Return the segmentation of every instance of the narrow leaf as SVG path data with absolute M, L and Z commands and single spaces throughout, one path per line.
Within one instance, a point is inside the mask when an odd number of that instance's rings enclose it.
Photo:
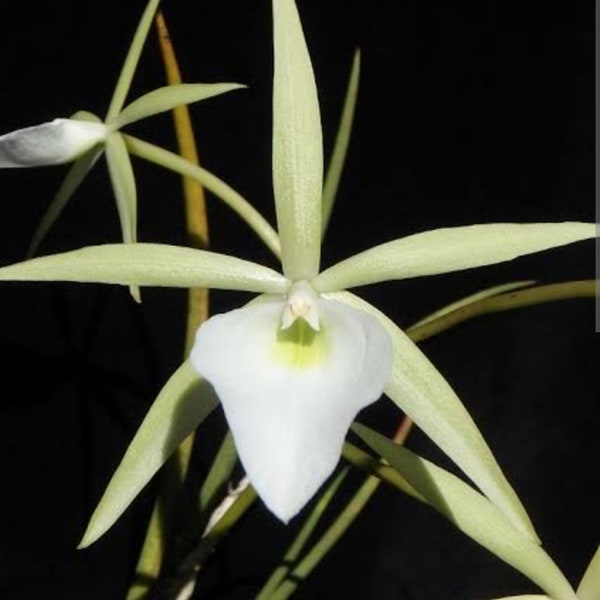
M 318 292 L 335 291 L 378 282 L 451 272 L 508 261 L 518 257 L 594 237 L 596 233 L 596 226 L 592 223 L 564 222 L 560 223 L 506 224 L 491 224 L 439 229 L 410 236 L 379 245 L 346 259 L 321 273 L 313 283 Z
M 323 190 L 322 209 L 322 234 L 324 234 L 330 219 L 335 202 L 341 176 L 345 162 L 352 129 L 358 92 L 360 73 L 360 50 L 355 51 L 352 68 L 348 84 L 345 101 L 333 151 L 327 171 Z
M 186 360 L 166 383 L 146 416 L 113 476 L 92 517 L 81 542 L 78 547 L 85 548 L 102 536 L 114 523 L 151 479 L 181 442 L 207 417 L 218 404 L 218 400 L 211 386 L 206 382 L 200 379 L 193 367 Z
M 376 452 L 398 470 L 429 504 L 447 518 L 459 529 L 502 560 L 525 575 L 556 600 L 576 600 L 574 592 L 562 573 L 542 548 L 529 537 L 524 535 L 484 496 L 450 473 L 364 426 L 355 423 L 353 430 Z
M 412 325 L 407 331 L 420 327 L 444 316 L 476 302 L 488 298 L 507 292 L 523 288 L 534 284 L 535 280 L 512 282 L 491 287 L 480 291 L 460 299 L 447 305 L 440 309 L 428 315 Z
M 577 590 L 577 596 L 579 600 L 600 600 L 600 545 L 591 560 L 581 581 Z
M 117 129 L 134 122 L 172 109 L 178 106 L 194 103 L 238 89 L 246 87 L 240 84 L 230 83 L 218 83 L 214 84 L 178 84 L 165 86 L 152 91 L 142 96 L 127 106 L 123 110 L 116 118 L 112 124 Z
M 404 332 L 382 313 L 368 303 L 349 293 L 330 295 L 334 298 L 363 310 L 378 318 L 391 337 L 394 357 L 392 369 L 385 391 L 386 395 L 406 413 L 464 472 L 475 483 L 521 532 L 537 542 L 537 536 L 525 509 L 501 470 L 492 453 L 473 420 L 453 390 L 440 373 Z
M 41 243 L 62 212 L 69 200 L 95 164 L 102 152 L 102 148 L 94 147 L 76 160 L 70 168 L 66 176 L 53 199 L 42 217 L 34 233 L 27 252 L 27 259 L 35 254 Z
M 257 264 L 234 257 L 201 250 L 168 245 L 139 243 L 135 244 L 112 244 L 92 246 L 69 252 L 41 257 L 0 268 L 0 281 L 64 281 L 146 286 L 183 287 L 201 287 L 281 294 L 286 292 L 289 286 L 288 280 L 277 272 Z
M 293 280 L 311 279 L 318 274 L 320 260 L 321 206 L 323 179 L 323 156 L 320 114 L 316 86 L 312 67 L 297 9 L 293 0 L 273 0 L 274 32 L 273 147 L 273 178 L 278 228 L 282 246 L 282 259 L 284 274 Z
M 130 46 L 117 82 L 105 120 L 108 123 L 112 122 L 117 116 L 121 110 L 127 97 L 136 68 L 145 42 L 153 20 L 154 15 L 161 0 L 149 0 L 143 13 Z

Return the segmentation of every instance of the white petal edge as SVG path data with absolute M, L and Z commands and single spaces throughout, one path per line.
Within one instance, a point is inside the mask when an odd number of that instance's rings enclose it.
M 197 371 L 213 385 L 221 401 L 242 463 L 255 489 L 266 505 L 281 521 L 288 522 L 308 502 L 336 467 L 348 428 L 359 411 L 380 397 L 391 366 L 391 343 L 387 333 L 377 320 L 364 312 L 331 300 L 319 300 L 321 328 L 309 349 L 305 346 L 298 367 L 290 360 L 298 346 L 278 341 L 278 335 L 286 335 L 289 330 L 279 333 L 284 302 L 283 298 L 271 299 L 213 317 L 201 326 L 190 358 Z
M 60 164 L 73 160 L 80 155 L 105 139 L 108 133 L 107 127 L 101 123 L 59 118 L 49 122 L 17 130 L 0 136 L 0 168 L 21 168 Z

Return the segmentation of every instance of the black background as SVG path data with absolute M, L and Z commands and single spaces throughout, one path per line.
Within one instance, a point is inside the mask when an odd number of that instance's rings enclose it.
M 354 47 L 363 49 L 363 70 L 355 130 L 332 226 L 323 249 L 324 266 L 380 242 L 434 227 L 505 221 L 593 220 L 593 3 L 484 2 L 478 3 L 298 0 L 319 86 L 327 152 L 331 147 Z M 122 599 L 134 564 L 151 498 L 145 493 L 109 533 L 88 551 L 74 550 L 94 506 L 157 391 L 180 362 L 186 294 L 177 290 L 144 289 L 144 306 L 134 306 L 125 290 L 96 286 L 3 284 L 0 294 L 1 363 L 0 434 L 1 463 L 0 594 L 4 599 Z M 593 301 L 576 300 L 480 318 L 424 343 L 423 348 L 464 400 L 531 514 L 546 547 L 575 585 L 600 539 L 600 515 L 597 492 L 599 415 Z M 240 81 L 250 89 L 192 107 L 203 164 L 233 185 L 273 221 L 270 167 L 271 23 L 269 0 L 224 3 L 165 0 L 164 8 L 186 80 L 199 82 Z M 301 588 L 297 598 L 372 598 L 406 600 L 475 600 L 536 591 L 533 585 L 452 528 L 440 516 L 383 486 L 355 525 Z M 42 4 L 7 2 L 2 5 L 0 131 L 7 131 L 85 109 L 103 115 L 143 2 L 61 0 Z M 491 285 L 527 278 L 547 282 L 594 277 L 593 243 L 588 242 L 476 271 L 375 286 L 360 292 L 403 326 L 448 302 Z M 285 529 L 258 504 L 212 558 L 198 598 L 251 598 L 291 540 L 300 520 Z M 66 170 L 57 168 L 1 172 L 0 258 L 4 264 L 21 259 L 35 225 Z M 98 164 L 40 250 L 46 254 L 119 239 L 118 223 L 104 164 Z M 137 161 L 140 241 L 183 243 L 183 217 L 178 178 Z M 210 199 L 211 247 L 274 266 L 272 259 L 238 218 Z M 145 49 L 130 99 L 164 83 L 154 38 Z M 159 116 L 131 128 L 137 135 L 166 147 L 175 147 L 168 116 Z M 389 401 L 383 400 L 366 410 L 361 419 L 391 434 L 400 416 Z M 196 468 L 205 470 L 222 428 L 220 414 L 205 425 Z M 211 296 L 215 313 L 239 306 L 247 296 L 220 292 Z M 408 442 L 410 448 L 448 465 L 418 431 Z

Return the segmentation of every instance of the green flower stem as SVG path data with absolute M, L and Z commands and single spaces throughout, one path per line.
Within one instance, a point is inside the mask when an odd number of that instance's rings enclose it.
M 268 600 L 272 598 L 275 591 L 288 575 L 292 567 L 298 559 L 308 540 L 314 531 L 325 511 L 347 475 L 349 468 L 344 468 L 338 474 L 320 497 L 315 506 L 306 520 L 299 533 L 288 549 L 282 560 L 281 564 L 272 574 L 258 595 L 254 600 Z
M 180 446 L 163 470 L 159 494 L 153 509 L 133 580 L 125 600 L 141 600 L 146 597 L 150 589 L 159 576 L 164 561 L 166 547 L 172 536 L 173 517 L 179 503 L 179 496 L 187 471 L 194 439 L 193 433 Z M 208 222 L 203 187 L 197 181 L 184 177 L 183 184 L 187 237 L 190 246 L 204 249 L 208 246 Z M 184 352 L 186 358 L 191 349 L 196 330 L 209 316 L 209 295 L 206 289 L 191 288 L 188 292 L 188 306 Z M 198 155 L 188 107 L 184 105 L 175 108 L 173 112 L 175 131 L 181 156 L 192 163 L 198 164 Z M 181 75 L 164 16 L 159 10 L 155 18 L 159 44 L 168 84 L 178 84 L 182 82 Z M 121 100 L 116 91 L 112 102 L 121 102 L 120 110 L 124 96 Z M 147 35 L 148 24 L 145 30 Z
M 343 450 L 343 456 L 349 463 L 362 470 L 372 474 L 364 482 L 354 496 L 331 525 L 299 563 L 290 570 L 286 554 L 281 564 L 273 573 L 256 600 L 284 600 L 294 593 L 300 582 L 307 578 L 324 557 L 339 540 L 362 511 L 383 480 L 421 501 L 425 501 L 396 471 L 350 444 L 346 443 Z M 553 301 L 574 298 L 595 296 L 595 280 L 587 280 L 548 285 L 505 293 L 475 301 L 443 314 L 439 317 L 407 330 L 411 339 L 416 342 L 433 336 L 472 317 L 491 312 L 496 312 Z M 401 422 L 394 437 L 396 443 L 403 444 L 412 429 L 413 422 L 406 416 Z M 323 511 L 334 496 L 334 484 L 330 484 L 320 499 L 325 504 Z M 304 532 L 303 528 L 291 548 L 295 545 Z M 272 586 L 273 579 L 280 582 L 279 587 Z M 267 585 L 270 596 L 264 595 Z
M 130 153 L 148 161 L 200 182 L 205 188 L 213 193 L 224 202 L 246 222 L 272 252 L 275 256 L 279 257 L 281 250 L 278 236 L 276 231 L 252 205 L 230 186 L 213 174 L 169 151 L 129 135 L 123 135 Z
M 174 577 L 167 578 L 158 585 L 152 592 L 147 600 L 172 600 L 193 581 L 196 575 L 202 568 L 207 559 L 212 553 L 217 544 L 225 537 L 238 522 L 252 505 L 256 499 L 256 491 L 249 485 L 239 495 L 224 514 L 201 540 L 197 547 L 189 554 L 181 565 Z

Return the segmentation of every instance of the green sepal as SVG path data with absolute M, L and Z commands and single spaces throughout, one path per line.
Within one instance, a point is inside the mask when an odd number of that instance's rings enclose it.
M 88 526 L 78 548 L 85 548 L 94 542 L 106 532 L 122 514 L 180 444 L 212 411 L 218 405 L 218 399 L 212 387 L 205 381 L 201 379 L 189 362 L 185 361 L 166 383 L 147 414 L 112 478 L 91 518 Z

